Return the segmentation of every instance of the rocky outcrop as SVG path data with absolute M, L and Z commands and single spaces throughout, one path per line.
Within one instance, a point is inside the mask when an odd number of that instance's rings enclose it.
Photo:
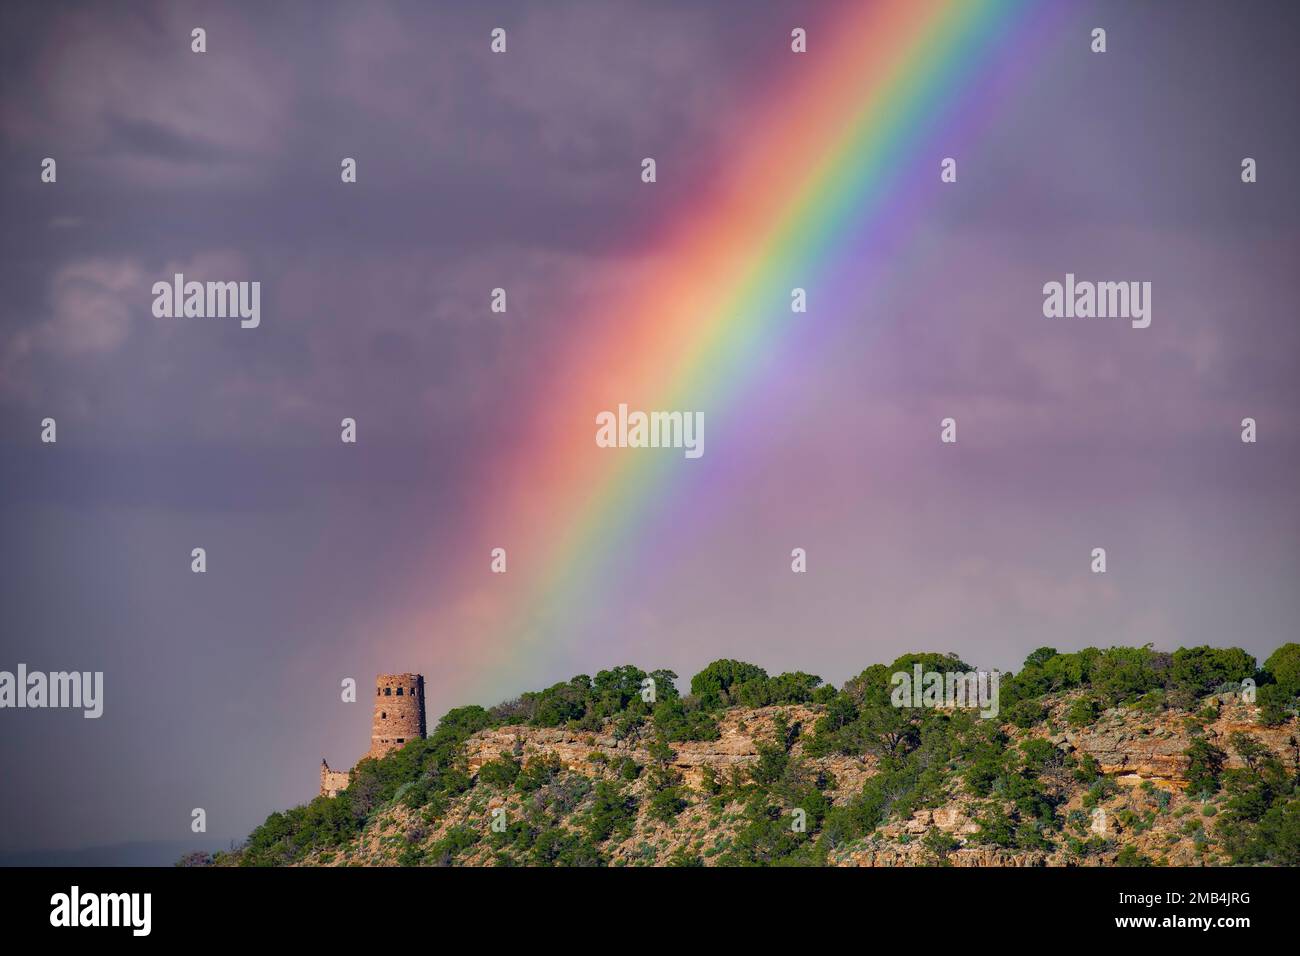
M 890 867 L 935 865 L 939 859 L 918 844 L 899 845 L 887 843 L 879 843 L 866 846 L 841 855 L 835 861 L 838 865 L 872 867 Z M 1026 852 L 993 847 L 972 847 L 960 848 L 945 855 L 944 862 L 948 865 L 959 867 L 1042 867 L 1051 865 L 1051 855 L 1038 851 Z
M 565 768 L 588 774 L 594 773 L 598 765 L 591 758 L 597 751 L 609 758 L 617 756 L 636 756 L 638 752 L 634 742 L 618 740 L 611 735 L 603 734 L 577 733 L 557 728 L 533 728 L 525 726 L 507 726 L 477 733 L 467 742 L 466 749 L 470 773 L 477 773 L 484 763 L 501 758 L 503 754 L 524 761 L 541 756 L 556 756 Z M 644 760 L 644 752 L 639 755 Z
M 469 769 L 474 774 L 485 762 L 500 759 L 503 754 L 525 762 L 536 757 L 557 757 L 565 768 L 592 776 L 627 757 L 643 764 L 649 761 L 649 733 L 636 734 L 620 739 L 611 734 L 514 725 L 483 731 L 472 736 L 466 746 Z M 818 712 L 806 707 L 786 706 L 726 711 L 719 721 L 718 740 L 675 742 L 673 767 L 690 787 L 701 784 L 705 768 L 711 768 L 719 779 L 727 779 L 735 770 L 743 770 L 759 760 L 759 742 L 771 742 L 774 717 L 780 712 L 791 725 L 810 732 Z M 875 762 L 869 758 L 827 758 L 813 762 L 835 775 L 838 790 L 849 786 L 858 790 Z M 796 742 L 793 752 L 796 757 L 802 755 L 802 743 Z
M 1069 752 L 1092 755 L 1102 772 L 1112 776 L 1122 785 L 1136 786 L 1149 781 L 1155 786 L 1169 791 L 1182 790 L 1187 787 L 1188 758 L 1184 755 L 1198 733 L 1229 754 L 1226 767 L 1241 767 L 1243 762 L 1232 751 L 1229 741 L 1234 732 L 1246 733 L 1280 756 L 1286 756 L 1295 732 L 1294 727 L 1263 728 L 1257 721 L 1257 708 L 1240 700 L 1236 695 L 1222 695 L 1208 706 L 1218 714 L 1202 723 L 1184 712 L 1164 712 L 1151 716 L 1132 709 L 1114 708 L 1106 711 L 1090 727 L 1067 730 L 1050 738 L 1054 744 Z M 1063 724 L 1064 704 L 1059 709 Z

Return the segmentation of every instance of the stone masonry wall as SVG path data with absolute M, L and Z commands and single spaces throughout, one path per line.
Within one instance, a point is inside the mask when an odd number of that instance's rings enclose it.
M 426 726 L 423 679 L 421 675 L 408 673 L 379 675 L 376 680 L 376 692 L 372 724 L 371 745 L 368 756 L 377 758 L 411 740 L 425 736 Z

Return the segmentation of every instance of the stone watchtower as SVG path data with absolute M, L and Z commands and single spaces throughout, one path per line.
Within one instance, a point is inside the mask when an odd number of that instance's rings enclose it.
M 376 694 L 372 723 L 371 746 L 367 756 L 377 758 L 394 749 L 399 748 L 411 740 L 424 737 L 426 732 L 426 721 L 423 677 L 417 673 L 379 675 L 376 680 Z
M 423 677 L 417 673 L 379 675 L 376 679 L 376 693 L 372 722 L 371 745 L 366 757 L 378 758 L 414 739 L 424 737 L 426 733 L 426 725 Z M 320 796 L 333 797 L 350 785 L 351 771 L 333 770 L 323 758 L 320 773 Z

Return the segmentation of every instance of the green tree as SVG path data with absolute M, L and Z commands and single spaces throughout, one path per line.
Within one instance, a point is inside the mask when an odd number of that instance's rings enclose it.
M 1110 705 L 1133 700 L 1148 691 L 1161 685 L 1161 679 L 1155 667 L 1156 655 L 1148 648 L 1133 648 L 1113 647 L 1099 653 L 1091 668 L 1088 679 L 1094 690 Z
M 1057 649 L 1044 646 L 1037 649 L 1027 656 L 1023 666 L 1028 667 L 1040 667 L 1052 658 L 1058 656 Z
M 764 679 L 768 676 L 765 670 L 755 665 L 730 659 L 721 659 L 711 663 L 691 678 L 691 693 L 699 697 L 705 707 L 712 709 L 730 703 L 729 692 L 733 686 L 755 679 Z
M 1180 648 L 1173 654 L 1170 678 L 1175 685 L 1188 689 L 1198 697 L 1212 692 L 1221 685 L 1232 682 L 1238 682 L 1254 675 L 1256 671 L 1255 658 L 1240 648 L 1214 648 L 1207 646 Z
M 1300 644 L 1288 643 L 1278 648 L 1264 663 L 1262 670 L 1286 694 L 1293 699 L 1300 695 Z

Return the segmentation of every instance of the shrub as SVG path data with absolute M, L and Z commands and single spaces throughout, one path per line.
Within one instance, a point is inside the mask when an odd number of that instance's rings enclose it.
M 1161 676 L 1157 670 L 1157 655 L 1148 648 L 1135 648 L 1113 647 L 1100 653 L 1093 664 L 1088 677 L 1094 691 L 1110 705 L 1134 700 L 1149 691 L 1161 686 Z
M 781 674 L 774 678 L 754 677 L 735 685 L 729 696 L 734 703 L 747 707 L 761 707 L 784 704 L 800 704 L 812 701 L 816 687 L 822 683 L 820 677 L 800 672 Z
M 421 860 L 427 859 L 440 866 L 450 865 L 459 855 L 479 842 L 481 836 L 477 830 L 463 825 L 458 825 L 450 828 L 442 839 L 433 844 L 428 853 L 422 855 Z
M 651 818 L 666 823 L 671 823 L 687 805 L 687 801 L 682 797 L 680 789 L 676 786 L 667 786 L 655 792 L 649 803 L 648 814 Z
M 1282 866 L 1300 866 L 1300 799 L 1293 799 L 1283 805 L 1270 809 L 1260 821 L 1252 838 L 1253 848 L 1260 861 Z
M 1073 727 L 1079 728 L 1090 725 L 1095 722 L 1101 712 L 1097 701 L 1090 697 L 1081 697 L 1073 702 L 1069 708 L 1066 715 L 1067 722 Z
M 1008 721 L 1020 729 L 1028 729 L 1041 722 L 1046 714 L 1046 709 L 1035 700 L 1023 700 L 1013 704 L 1008 713 Z
M 1284 688 L 1277 684 L 1267 684 L 1258 688 L 1256 700 L 1260 710 L 1259 715 L 1260 722 L 1267 726 L 1277 726 L 1283 723 L 1289 718 L 1293 703 L 1293 698 L 1287 694 Z
M 1164 690 L 1154 689 L 1144 694 L 1134 702 L 1134 707 L 1141 712 L 1151 714 L 1158 713 L 1166 707 L 1166 694 Z
M 719 739 L 720 733 L 716 720 L 708 712 L 689 702 L 677 697 L 659 702 L 654 709 L 654 721 L 657 734 L 667 741 L 707 741 Z
M 710 796 L 715 796 L 721 792 L 722 786 L 717 777 L 716 771 L 709 765 L 705 765 L 702 771 L 700 788 L 703 793 Z
M 570 774 L 551 784 L 547 791 L 551 807 L 559 813 L 568 813 L 577 807 L 585 796 L 591 791 L 591 784 L 587 777 L 576 774 Z
M 960 841 L 937 827 L 932 827 L 925 835 L 922 840 L 922 845 L 929 853 L 933 859 L 939 862 L 946 862 L 949 854 L 960 847 Z
M 586 824 L 587 832 L 593 843 L 601 843 L 615 835 L 625 838 L 631 835 L 636 816 L 637 802 L 635 798 L 622 792 L 616 785 L 607 781 L 601 781 L 596 784 L 593 804 L 587 815 Z
M 1227 755 L 1224 751 L 1202 738 L 1196 738 L 1184 752 L 1189 759 L 1187 774 L 1190 794 L 1215 793 L 1219 788 L 1219 781 Z
M 1037 774 L 1050 767 L 1060 766 L 1064 763 L 1065 754 L 1049 741 L 1043 738 L 1032 738 L 1022 742 L 1020 748 L 1023 754 L 1026 771 Z
M 558 755 L 551 754 L 535 758 L 527 763 L 521 772 L 517 773 L 514 783 L 515 788 L 522 793 L 529 793 L 539 790 L 548 785 L 564 771 Z
M 758 760 L 750 769 L 750 774 L 754 782 L 762 786 L 770 786 L 782 778 L 789 761 L 788 753 L 782 745 L 761 742 L 757 745 L 758 755 Z
M 1093 783 L 1101 777 L 1101 772 L 1099 764 L 1091 754 L 1085 753 L 1079 760 L 1074 772 L 1075 779 L 1083 783 Z
M 1208 694 L 1226 682 L 1238 682 L 1255 674 L 1256 667 L 1255 658 L 1239 648 L 1212 648 L 1205 645 L 1191 648 L 1179 648 L 1173 655 L 1170 677 L 1173 684 L 1187 689 L 1198 696 Z
M 602 855 L 590 838 L 581 834 L 556 827 L 549 827 L 542 830 L 537 836 L 530 850 L 530 861 L 539 866 L 584 867 L 602 866 L 604 862 Z
M 732 687 L 756 679 L 765 679 L 767 675 L 766 671 L 758 666 L 730 659 L 713 661 L 691 679 L 691 693 L 699 698 L 705 707 L 711 709 L 722 706 L 729 702 L 729 692 Z
M 1015 845 L 1015 828 L 1012 821 L 1001 807 L 995 806 L 988 810 L 985 815 L 977 820 L 978 828 L 973 836 L 973 840 L 978 843 L 1002 847 L 1011 847 Z
M 1122 848 L 1118 854 L 1115 861 L 1117 865 L 1129 867 L 1149 867 L 1153 865 L 1149 858 L 1142 854 L 1134 847 L 1130 845 Z
M 485 762 L 479 769 L 478 778 L 480 784 L 497 788 L 508 788 L 514 784 L 521 771 L 521 765 L 508 754 L 502 752 L 499 760 Z

